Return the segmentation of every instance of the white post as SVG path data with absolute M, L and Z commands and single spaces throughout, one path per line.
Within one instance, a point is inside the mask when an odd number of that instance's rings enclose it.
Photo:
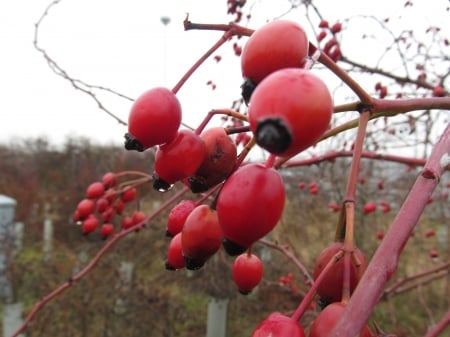
M 207 326 L 207 337 L 226 337 L 227 310 L 228 303 L 228 299 L 210 298 L 208 303 Z
M 3 336 L 6 337 L 12 336 L 15 331 L 19 328 L 22 323 L 23 303 L 15 303 L 11 304 L 7 304 L 3 306 Z M 18 336 L 25 336 L 22 334 Z
M 50 257 L 51 252 L 53 244 L 53 224 L 50 211 L 50 206 L 49 204 L 45 204 L 45 215 L 43 233 L 43 247 L 44 259 L 49 259 Z

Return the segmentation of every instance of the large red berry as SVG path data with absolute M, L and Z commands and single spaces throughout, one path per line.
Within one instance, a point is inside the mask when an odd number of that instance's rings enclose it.
M 172 237 L 181 232 L 184 224 L 189 214 L 193 211 L 197 204 L 192 200 L 182 200 L 176 205 L 172 208 L 168 216 L 167 225 L 166 236 Z
M 338 302 L 334 302 L 325 307 L 319 314 L 313 322 L 310 329 L 309 337 L 325 337 L 330 336 L 331 329 L 333 329 L 345 308 L 345 304 Z M 372 334 L 369 328 L 365 326 L 362 332 L 357 337 L 371 337 Z
M 258 86 L 253 93 L 248 111 L 250 127 L 255 136 L 257 144 L 273 154 L 284 156 L 294 155 L 315 144 L 329 127 L 333 110 L 333 101 L 329 89 L 321 79 L 307 70 L 290 68 L 277 71 L 266 77 Z
M 232 139 L 228 136 L 223 127 L 213 127 L 202 132 L 200 136 L 204 141 L 206 148 L 206 156 L 194 175 L 189 178 L 190 187 L 192 192 L 196 193 L 203 192 L 221 182 L 231 174 L 235 167 L 237 156 L 237 151 L 236 146 Z
M 267 76 L 273 72 L 282 68 L 301 67 L 307 57 L 309 44 L 307 36 L 303 28 L 295 22 L 287 20 L 277 20 L 266 24 L 255 31 L 250 37 L 244 47 L 241 57 L 241 68 L 243 77 L 254 85 L 258 84 Z M 249 84 L 244 83 L 244 87 Z
M 320 297 L 325 303 L 336 302 L 340 301 L 342 297 L 342 291 L 344 276 L 344 259 L 342 256 L 327 272 L 327 273 L 317 287 L 317 292 Z M 367 266 L 365 255 L 356 247 L 353 253 L 354 257 L 351 262 L 350 269 L 350 292 L 353 292 L 359 281 Z M 323 250 L 316 259 L 314 270 L 314 279 L 316 280 L 319 276 L 324 268 L 337 252 L 343 248 L 343 242 L 335 242 Z M 356 264 L 356 259 L 360 264 L 358 267 Z
M 167 259 L 165 265 L 166 269 L 171 270 L 176 270 L 181 269 L 185 267 L 185 261 L 182 252 L 182 243 L 181 232 L 177 234 L 171 239 L 171 240 L 169 245 L 167 255 Z
M 182 230 L 182 246 L 183 254 L 186 264 L 187 269 L 193 270 L 201 268 L 207 260 L 219 250 L 221 243 L 222 232 L 218 222 L 217 212 L 207 205 L 199 205 L 189 215 L 186 220 Z
M 206 147 L 204 142 L 200 137 L 192 131 L 187 129 L 179 131 L 175 139 L 168 143 L 161 145 L 156 152 L 154 167 L 154 180 L 153 185 L 155 189 L 165 191 L 174 183 L 178 181 L 193 175 L 200 166 L 206 155 Z
M 263 321 L 259 324 L 251 336 L 254 337 L 304 337 L 305 335 L 304 331 L 301 325 L 296 321 L 289 317 L 277 312 L 271 314 Z
M 281 177 L 277 171 L 273 169 L 257 163 L 253 163 L 242 166 L 238 169 L 228 178 L 219 194 L 217 201 L 217 213 L 224 237 L 223 241 L 225 250 L 231 255 L 237 255 L 243 252 L 254 242 L 266 235 L 275 227 L 281 216 L 284 207 L 285 199 L 285 194 L 284 185 Z
M 162 87 L 156 87 L 145 92 L 135 101 L 131 109 L 128 120 L 128 132 L 125 136 L 125 148 L 129 150 L 143 151 L 148 148 L 169 142 L 174 139 L 181 123 L 181 106 L 175 94 L 169 89 Z
M 243 294 L 248 294 L 261 282 L 263 275 L 263 265 L 261 260 L 256 255 L 247 253 L 243 253 L 237 257 L 234 261 L 232 271 L 232 277 L 234 282 L 237 286 L 239 291 Z

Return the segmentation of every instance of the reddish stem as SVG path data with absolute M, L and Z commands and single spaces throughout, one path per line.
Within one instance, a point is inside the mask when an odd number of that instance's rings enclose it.
M 364 326 L 368 320 L 375 306 L 381 298 L 386 283 L 396 271 L 400 255 L 421 215 L 438 183 L 439 179 L 445 168 L 440 162 L 442 158 L 450 153 L 450 125 L 448 125 L 443 134 L 435 146 L 421 174 L 417 179 L 383 240 L 380 244 L 353 294 L 340 319 L 329 336 L 350 337 L 355 336 Z
M 430 329 L 424 337 L 436 337 L 440 335 L 444 330 L 444 329 L 450 325 L 450 311 L 447 311 L 444 315 L 440 322 L 439 322 Z
M 323 269 L 304 297 L 295 311 L 291 317 L 292 319 L 297 321 L 301 318 L 311 302 L 316 292 L 318 286 L 326 275 L 329 270 L 338 260 L 342 258 L 344 251 L 340 249 L 328 262 Z

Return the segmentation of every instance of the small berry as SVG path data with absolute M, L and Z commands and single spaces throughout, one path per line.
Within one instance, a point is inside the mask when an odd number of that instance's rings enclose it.
M 92 199 L 96 199 L 103 196 L 105 192 L 105 189 L 103 183 L 99 182 L 93 182 L 95 183 L 91 183 L 87 188 L 86 193 L 86 197 Z

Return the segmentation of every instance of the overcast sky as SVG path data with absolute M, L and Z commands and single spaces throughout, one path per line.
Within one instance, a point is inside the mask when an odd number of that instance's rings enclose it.
M 226 13 L 226 0 L 167 0 L 163 1 L 143 0 L 64 0 L 51 10 L 40 29 L 40 43 L 69 75 L 91 84 L 108 87 L 134 98 L 144 91 L 154 86 L 165 85 L 171 88 L 195 60 L 222 35 L 217 32 L 195 31 L 185 32 L 181 23 L 188 12 L 192 21 L 207 23 L 225 23 L 231 19 Z M 85 136 L 102 143 L 114 142 L 122 143 L 126 128 L 97 108 L 95 102 L 87 95 L 73 89 L 70 83 L 52 73 L 43 58 L 33 47 L 34 25 L 51 0 L 2 0 L 0 6 L 0 143 L 6 143 L 14 137 L 33 137 L 42 135 L 54 142 L 62 142 L 68 136 Z M 232 56 L 231 45 L 226 45 L 217 52 L 225 57 L 220 63 L 209 60 L 179 92 L 179 98 L 183 106 L 183 121 L 194 126 L 209 109 L 228 107 L 232 99 L 239 97 L 241 78 L 238 58 Z M 323 1 L 316 1 L 330 23 L 352 14 L 370 14 L 384 16 L 397 16 L 402 13 L 404 1 Z M 413 2 L 416 16 L 402 22 L 414 29 L 420 25 L 441 25 L 448 30 L 450 12 L 444 12 L 449 0 L 417 1 Z M 255 4 L 255 14 L 249 24 L 252 28 L 256 28 L 269 18 L 284 12 L 287 1 L 279 0 L 247 1 Z M 113 96 L 101 96 L 102 102 L 119 117 L 126 121 L 131 103 Z M 213 91 L 204 84 L 210 79 L 217 84 L 217 90 Z M 172 18 L 166 28 L 161 22 L 161 15 Z M 297 12 L 295 19 L 302 20 Z

